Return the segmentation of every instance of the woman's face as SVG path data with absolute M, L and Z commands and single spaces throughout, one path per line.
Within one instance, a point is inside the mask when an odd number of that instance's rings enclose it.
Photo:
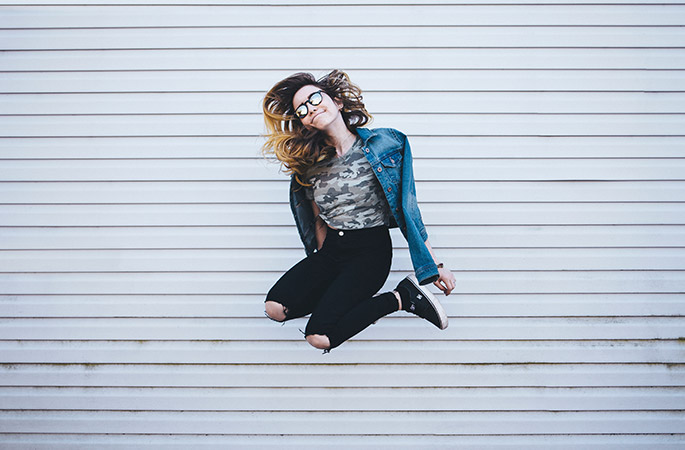
M 330 97 L 318 87 L 313 85 L 307 85 L 299 89 L 295 94 L 293 98 L 293 110 L 295 110 L 303 104 L 306 104 L 308 114 L 300 119 L 303 125 L 307 128 L 313 128 L 324 131 L 329 125 L 337 120 L 342 120 L 342 116 L 339 111 L 343 103 L 338 103 Z M 312 105 L 309 101 L 311 94 L 321 91 L 322 101 L 317 105 Z

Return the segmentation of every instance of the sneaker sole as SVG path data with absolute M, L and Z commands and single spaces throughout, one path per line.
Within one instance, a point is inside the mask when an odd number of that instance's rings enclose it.
M 426 288 L 420 285 L 415 275 L 410 275 L 406 278 L 418 289 L 425 294 L 428 300 L 431 304 L 438 314 L 440 321 L 440 329 L 443 330 L 447 328 L 449 324 L 447 315 L 438 299 Z

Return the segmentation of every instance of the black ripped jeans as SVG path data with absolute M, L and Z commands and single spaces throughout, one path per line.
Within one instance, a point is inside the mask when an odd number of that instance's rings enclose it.
M 295 265 L 281 277 L 268 293 L 266 301 L 273 301 L 285 305 L 286 321 L 311 314 L 305 330 L 305 336 L 317 334 L 327 336 L 330 342 L 330 349 L 335 348 L 382 317 L 398 310 L 398 302 L 392 291 L 373 297 L 386 281 L 390 271 L 392 256 L 392 245 L 388 227 L 381 227 L 348 231 L 340 231 L 328 228 L 327 235 L 321 250 L 309 256 Z

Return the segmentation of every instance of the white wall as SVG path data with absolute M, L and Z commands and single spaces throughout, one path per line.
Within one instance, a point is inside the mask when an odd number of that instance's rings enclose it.
M 605 0 L 595 3 L 488 1 L 414 3 L 382 0 L 363 7 L 350 1 L 308 2 L 203 1 L 201 6 L 176 6 L 169 0 L 131 6 L 131 1 L 72 3 L 45 1 L 0 2 L 0 198 L 0 445 L 4 448 L 342 448 L 681 448 L 685 443 L 685 319 L 685 159 L 685 4 Z M 259 156 L 262 94 L 276 81 L 299 69 L 322 74 L 333 68 L 345 69 L 363 88 L 375 126 L 394 126 L 411 135 L 419 199 L 436 251 L 457 274 L 458 290 L 444 301 L 451 325 L 444 333 L 409 315 L 393 314 L 326 356 L 308 346 L 299 332 L 303 319 L 280 327 L 263 317 L 263 296 L 271 284 L 303 254 L 287 203 L 287 178 Z M 388 288 L 411 270 L 404 240 L 395 232 L 396 257 Z

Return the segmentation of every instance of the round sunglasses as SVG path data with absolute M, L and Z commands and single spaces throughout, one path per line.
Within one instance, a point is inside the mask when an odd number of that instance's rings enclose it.
M 322 93 L 325 91 L 320 90 L 315 92 L 310 95 L 306 101 L 301 104 L 296 108 L 294 113 L 295 117 L 301 120 L 306 117 L 309 111 L 307 106 L 307 102 L 313 106 L 317 106 L 322 103 L 323 99 Z

